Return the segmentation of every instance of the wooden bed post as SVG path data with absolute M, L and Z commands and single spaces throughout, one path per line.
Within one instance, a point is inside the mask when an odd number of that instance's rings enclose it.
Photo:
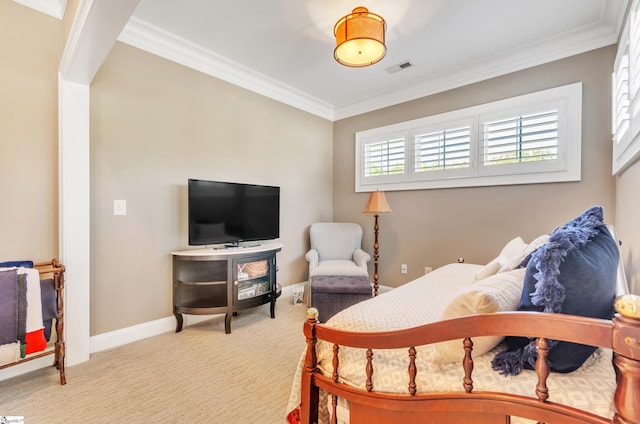
M 317 340 L 315 336 L 315 327 L 319 315 L 317 308 L 309 308 L 307 311 L 307 319 L 304 325 L 304 333 L 307 344 L 307 349 L 302 374 L 300 415 L 301 423 L 306 424 L 314 424 L 318 422 L 319 390 L 312 382 L 314 374 L 317 370 L 316 344 Z
M 626 295 L 616 299 L 615 308 L 618 313 L 613 320 L 613 337 L 614 365 L 616 370 L 617 386 L 614 398 L 615 413 L 613 422 L 619 424 L 632 424 L 637 422 L 635 418 L 640 410 L 640 297 L 633 295 Z

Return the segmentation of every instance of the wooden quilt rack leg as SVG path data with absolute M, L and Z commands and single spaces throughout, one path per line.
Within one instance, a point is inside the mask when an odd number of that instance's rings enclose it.
M 51 262 L 52 270 L 54 278 L 54 286 L 56 294 L 56 330 L 57 340 L 54 347 L 54 360 L 53 365 L 59 370 L 60 378 L 60 385 L 66 385 L 65 365 L 65 357 L 66 353 L 65 349 L 64 332 L 64 290 L 65 286 L 64 275 L 64 266 L 58 263 L 54 258 Z

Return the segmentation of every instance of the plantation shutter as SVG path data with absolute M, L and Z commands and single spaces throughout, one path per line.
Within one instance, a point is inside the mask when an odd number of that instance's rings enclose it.
M 398 137 L 385 140 L 368 142 L 364 144 L 364 177 L 376 177 L 405 174 L 405 137 Z
M 612 80 L 613 85 L 612 89 L 613 93 L 612 123 L 615 142 L 618 143 L 627 132 L 629 125 L 629 108 L 630 104 L 629 77 L 629 56 L 628 51 L 619 59 L 619 64 L 613 75 Z
M 629 87 L 628 100 L 630 104 L 630 109 L 631 119 L 634 120 L 638 117 L 640 110 L 640 2 L 635 2 L 630 12 L 630 23 L 628 49 L 628 71 Z
M 613 150 L 613 171 L 614 175 L 621 171 L 640 156 L 640 1 L 634 0 L 628 15 L 623 33 L 620 39 L 612 76 L 612 116 Z
M 471 155 L 471 126 L 463 126 L 463 127 L 441 130 L 425 133 L 415 135 L 414 139 L 415 153 L 415 161 L 414 172 L 444 171 L 452 169 L 469 168 Z
M 355 192 L 378 190 L 404 190 L 542 183 L 569 181 L 580 181 L 582 114 L 582 82 L 571 84 L 461 109 L 355 132 Z
M 483 166 L 492 166 L 554 160 L 558 160 L 558 110 L 549 110 L 543 112 L 517 116 L 504 119 L 485 122 L 482 136 L 483 142 L 483 153 L 481 160 Z

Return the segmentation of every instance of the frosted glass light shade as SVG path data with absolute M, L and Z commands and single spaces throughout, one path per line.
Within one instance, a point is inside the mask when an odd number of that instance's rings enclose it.
M 381 60 L 386 55 L 385 36 L 385 31 L 386 25 L 384 19 L 379 15 L 369 12 L 367 8 L 363 7 L 356 7 L 352 13 L 341 18 L 336 24 L 334 28 L 334 34 L 336 38 L 336 47 L 334 51 L 334 56 L 337 61 L 345 66 L 356 67 L 361 67 L 373 64 Z

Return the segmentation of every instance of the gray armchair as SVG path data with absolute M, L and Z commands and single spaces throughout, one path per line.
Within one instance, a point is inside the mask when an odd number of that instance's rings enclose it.
M 361 249 L 362 237 L 362 228 L 357 223 L 315 223 L 310 226 L 310 238 L 311 248 L 304 257 L 309 263 L 309 279 L 315 276 L 323 275 L 340 276 L 363 276 L 368 277 L 367 263 L 371 260 L 371 256 Z

